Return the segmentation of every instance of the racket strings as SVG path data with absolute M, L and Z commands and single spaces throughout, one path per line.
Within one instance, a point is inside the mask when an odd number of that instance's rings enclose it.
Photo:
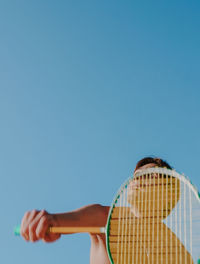
M 113 210 L 111 217 L 111 223 L 110 246 L 113 262 L 118 264 L 149 263 L 171 263 L 180 264 L 187 263 L 192 264 L 193 243 L 192 224 L 193 220 L 192 193 L 185 182 L 181 181 L 172 175 L 159 174 L 154 174 L 153 178 L 151 174 L 147 174 L 130 181 L 122 190 L 117 201 L 116 206 Z
M 190 224 L 190 253 L 192 257 L 192 204 L 191 193 L 191 189 L 189 189 L 189 205 L 190 203 L 189 210 L 190 210 L 189 212 L 190 218 L 190 222 L 189 220 Z

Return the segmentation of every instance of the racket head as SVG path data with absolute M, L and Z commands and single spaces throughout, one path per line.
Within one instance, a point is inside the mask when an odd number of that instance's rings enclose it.
M 196 188 L 185 175 L 180 174 L 173 170 L 162 168 L 155 167 L 151 168 L 137 170 L 134 175 L 124 182 L 118 191 L 114 199 L 110 208 L 106 229 L 106 239 L 107 249 L 110 260 L 112 264 L 135 263 L 166 263 L 175 261 L 178 263 L 193 263 L 197 263 L 200 253 L 200 196 Z

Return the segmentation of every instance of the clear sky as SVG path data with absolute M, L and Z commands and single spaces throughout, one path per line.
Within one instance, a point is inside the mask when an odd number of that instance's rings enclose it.
M 36 243 L 26 243 L 23 239 L 13 236 L 13 227 L 20 222 L 25 210 L 44 209 L 52 213 L 69 211 L 89 203 L 98 203 L 109 205 L 121 184 L 131 175 L 138 160 L 148 155 L 159 156 L 166 160 L 177 170 L 186 174 L 196 186 L 200 188 L 199 174 L 200 152 L 200 41 L 200 4 L 199 0 L 181 1 L 118 1 L 114 0 L 56 1 L 47 0 L 23 1 L 1 0 L 0 5 L 0 174 L 1 179 L 0 190 L 1 225 L 0 246 L 0 262 L 5 264 L 66 263 L 89 263 L 89 253 L 90 243 L 88 234 L 64 236 L 60 241 L 52 244 Z

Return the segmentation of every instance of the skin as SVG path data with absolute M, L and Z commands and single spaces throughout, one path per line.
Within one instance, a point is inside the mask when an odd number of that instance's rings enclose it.
M 72 226 L 74 227 L 78 226 L 87 227 L 87 226 L 94 227 L 103 227 L 106 225 L 109 208 L 108 206 L 104 206 L 97 204 L 92 204 L 70 212 L 58 214 L 51 214 L 44 210 L 41 211 L 33 210 L 25 213 L 21 223 L 21 236 L 27 241 L 35 242 L 41 240 L 45 242 L 53 242 L 59 239 L 61 235 L 59 234 L 55 234 L 47 233 L 47 231 L 50 226 L 59 227 L 68 227 Z M 109 264 L 108 254 L 107 256 L 105 234 L 90 234 L 91 241 L 90 260 L 90 264 Z
M 59 214 L 51 214 L 44 210 L 39 211 L 35 210 L 30 211 L 25 213 L 21 223 L 21 236 L 27 241 L 35 242 L 41 240 L 48 243 L 53 242 L 59 239 L 61 235 L 48 233 L 47 231 L 50 226 L 59 227 L 68 227 L 72 226 L 74 227 L 78 226 L 87 227 L 87 226 L 94 227 L 102 227 L 106 226 L 107 219 L 109 210 L 109 206 L 104 206 L 97 204 L 91 204 L 93 205 L 88 205 L 73 211 Z M 106 248 L 106 238 L 104 234 L 89 234 L 91 239 L 90 260 L 90 264 L 110 264 Z M 140 215 L 139 209 L 132 204 L 133 212 L 137 219 L 139 219 Z M 174 241 L 178 238 L 163 224 L 163 232 L 169 232 L 172 236 Z M 153 162 L 140 168 L 141 169 L 151 168 L 157 166 Z M 146 263 L 154 263 L 150 261 L 152 258 L 149 252 L 148 257 L 144 256 L 147 261 Z M 147 249 L 149 245 L 143 245 L 150 253 L 151 249 Z M 187 252 L 187 259 L 189 260 L 191 256 Z M 184 245 L 183 247 L 183 253 L 185 250 Z

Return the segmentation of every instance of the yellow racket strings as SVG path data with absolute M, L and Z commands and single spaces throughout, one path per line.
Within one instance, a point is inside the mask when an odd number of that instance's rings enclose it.
M 192 264 L 193 245 L 192 226 L 193 217 L 192 198 L 192 192 L 186 181 L 176 177 L 172 174 L 161 173 L 147 173 L 132 179 L 123 189 L 120 193 L 117 203 L 117 218 L 114 226 L 116 235 L 116 239 L 111 245 L 115 248 L 111 253 L 114 263 L 121 264 L 143 264 L 147 263 L 158 264 L 162 263 L 164 264 L 171 263 L 180 264 L 187 263 Z
M 152 207 L 151 209 L 152 204 L 151 197 L 152 181 L 151 175 L 149 174 L 148 173 L 149 184 L 148 191 L 149 189 L 148 197 L 148 201 L 149 199 L 148 204 L 148 214 L 150 218 Z M 148 239 L 147 237 L 148 241 L 148 250 L 147 257 L 149 258 L 151 243 L 152 236 L 150 232 L 151 232 L 151 227 L 152 229 L 151 223 L 149 218 L 148 221 Z

